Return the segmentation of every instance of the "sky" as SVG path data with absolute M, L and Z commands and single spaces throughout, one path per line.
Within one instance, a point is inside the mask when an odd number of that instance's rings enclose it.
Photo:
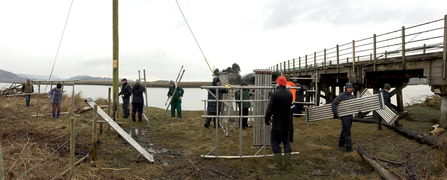
M 375 33 L 383 33 L 399 29 L 403 26 L 411 26 L 443 18 L 447 11 L 447 1 L 443 0 L 359 0 L 224 0 L 121 0 L 119 6 L 119 78 L 138 79 L 138 70 L 145 70 L 148 81 L 163 80 L 175 80 L 182 64 L 186 72 L 181 81 L 211 81 L 212 74 L 207 62 L 211 68 L 225 69 L 235 63 L 241 67 L 241 75 L 253 72 L 254 69 L 264 69 L 285 61 L 326 48 L 371 36 Z M 87 75 L 95 77 L 113 77 L 112 62 L 113 58 L 112 31 L 112 0 L 0 0 L 0 69 L 19 74 L 49 75 L 53 69 L 53 76 L 68 78 L 79 75 Z M 177 1 L 193 33 L 193 37 L 179 9 Z M 196 39 L 202 51 L 198 47 Z

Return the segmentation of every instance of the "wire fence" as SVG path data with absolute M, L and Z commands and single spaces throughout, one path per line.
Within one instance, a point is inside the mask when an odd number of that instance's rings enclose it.
M 443 47 L 446 29 L 445 24 L 447 24 L 446 17 L 428 22 L 408 27 L 403 27 L 400 29 L 378 35 L 374 34 L 369 37 L 357 40 L 327 48 L 307 55 L 297 57 L 277 64 L 268 68 L 270 70 L 277 73 L 304 72 L 312 72 L 317 69 L 326 69 L 330 67 L 338 67 L 342 64 L 356 66 L 355 62 L 366 61 L 370 61 L 372 65 L 378 60 L 396 57 L 437 52 L 443 52 Z

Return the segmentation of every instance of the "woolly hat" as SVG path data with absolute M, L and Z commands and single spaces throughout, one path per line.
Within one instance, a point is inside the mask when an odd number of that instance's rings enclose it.
M 176 83 L 172 80 L 170 80 L 170 84 L 174 84 Z
M 390 84 L 386 83 L 385 82 L 384 89 L 391 89 L 391 88 Z
M 120 81 L 128 81 L 126 80 L 128 79 L 124 78 Z
M 245 84 L 246 85 L 247 85 L 246 81 L 242 81 L 240 85 L 241 85 L 241 86 Z
M 345 84 L 345 88 L 350 88 L 354 89 L 353 85 L 352 84 L 348 82 L 348 83 Z
M 62 86 L 59 82 L 57 85 L 57 88 L 61 88 Z
M 136 84 L 139 84 L 140 83 L 140 79 L 137 79 L 136 82 Z
M 30 82 L 30 79 L 27 79 L 27 82 Z
M 285 87 L 287 86 L 287 81 L 285 77 L 283 76 L 279 77 L 276 81 L 279 85 L 281 85 Z

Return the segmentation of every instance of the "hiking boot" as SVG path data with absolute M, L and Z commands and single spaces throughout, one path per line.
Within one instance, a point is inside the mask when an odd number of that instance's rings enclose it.
M 269 164 L 267 165 L 269 169 L 275 170 L 279 170 L 281 169 L 282 159 L 282 154 L 280 153 L 274 153 L 274 156 L 275 164 Z
M 294 166 L 293 164 L 292 166 L 291 159 L 291 152 L 287 152 L 289 153 L 285 153 L 285 159 L 286 169 L 285 167 L 286 171 L 287 172 L 291 172 L 293 170 Z
M 347 149 L 346 152 L 349 152 L 347 153 L 352 152 L 353 152 L 353 149 Z
M 205 124 L 203 124 L 206 131 L 207 130 L 210 128 Z

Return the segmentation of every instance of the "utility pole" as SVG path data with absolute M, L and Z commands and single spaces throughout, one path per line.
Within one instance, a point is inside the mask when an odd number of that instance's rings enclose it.
M 116 119 L 118 115 L 117 115 L 119 100 L 118 96 L 119 86 L 119 45 L 118 20 L 118 0 L 113 0 L 113 111 L 114 119 Z

